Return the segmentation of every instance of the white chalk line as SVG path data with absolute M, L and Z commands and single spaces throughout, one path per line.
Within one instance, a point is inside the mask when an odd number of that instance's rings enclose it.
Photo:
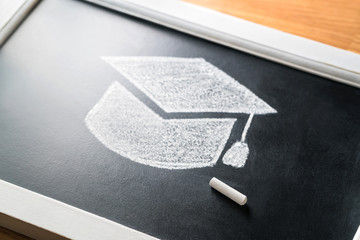
M 251 124 L 252 120 L 254 116 L 254 113 L 250 114 L 250 115 L 245 125 L 241 138 L 241 142 L 245 142 L 246 136 Z
M 163 57 L 100 57 L 116 70 L 125 77 L 144 93 L 161 108 L 166 112 L 215 112 L 261 114 L 276 113 L 276 110 L 234 79 L 221 70 L 201 58 L 185 58 Z
M 230 135 L 231 131 L 236 119 L 163 119 L 158 115 L 148 108 L 139 100 L 118 83 L 114 82 L 109 88 L 102 98 L 93 108 L 88 114 L 85 120 L 86 125 L 98 140 L 111 150 L 136 162 L 160 168 L 175 169 L 180 169 L 197 168 L 209 166 L 213 166 L 217 161 Z
M 219 158 L 230 135 L 235 119 L 218 119 L 214 118 L 188 119 L 164 119 L 149 109 L 140 101 L 117 83 L 113 83 L 102 98 L 88 114 L 85 120 L 87 126 L 94 135 L 107 147 L 117 153 L 134 161 L 160 168 L 177 169 L 182 169 L 213 166 Z M 255 114 L 277 113 L 274 109 L 241 84 L 227 74 L 201 58 L 145 57 L 101 57 L 124 76 L 163 110 L 168 113 L 173 112 L 199 113 L 212 112 L 243 113 L 250 114 L 242 133 L 240 142 L 235 143 L 224 155 L 223 160 L 224 164 L 236 167 L 241 167 L 245 165 L 249 152 L 248 146 L 245 142 L 247 133 Z

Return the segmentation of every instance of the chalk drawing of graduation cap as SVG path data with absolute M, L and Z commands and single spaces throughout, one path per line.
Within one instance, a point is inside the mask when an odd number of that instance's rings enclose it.
M 228 140 L 236 118 L 206 118 L 184 119 L 163 119 L 117 82 L 114 82 L 108 89 L 102 98 L 90 111 L 85 120 L 86 125 L 99 141 L 113 151 L 136 162 L 160 168 L 177 169 L 185 169 L 212 166 L 216 163 Z M 278 112 L 241 84 L 221 70 L 201 58 L 144 57 L 103 57 L 102 59 L 108 63 L 145 94 L 166 113 L 217 113 L 240 113 L 249 115 L 240 139 L 227 151 L 222 159 L 223 163 L 235 167 L 243 167 L 250 151 L 246 142 L 246 135 L 254 116 Z

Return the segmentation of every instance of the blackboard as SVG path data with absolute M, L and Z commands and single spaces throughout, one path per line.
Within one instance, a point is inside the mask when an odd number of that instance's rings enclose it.
M 360 222 L 360 90 L 290 68 L 134 18 L 79 1 L 62 1 L 51 0 L 41 2 L 34 11 L 0 50 L 0 178 L 4 180 L 163 239 L 352 239 Z M 84 123 L 84 119 L 88 112 L 101 97 L 112 82 L 119 82 L 156 112 L 158 108 L 122 76 L 102 60 L 99 56 L 165 56 L 191 58 L 200 57 L 221 69 L 252 91 L 277 110 L 276 114 L 255 117 L 247 137 L 251 152 L 244 168 L 231 168 L 220 161 L 213 167 L 182 170 L 171 170 L 152 167 L 133 162 L 107 149 L 89 132 Z M 248 195 L 248 204 L 242 207 L 214 191 L 208 186 L 209 180 L 215 176 Z M 225 149 L 229 147 L 242 134 L 234 130 Z M 248 117 L 239 115 L 237 129 L 242 129 Z

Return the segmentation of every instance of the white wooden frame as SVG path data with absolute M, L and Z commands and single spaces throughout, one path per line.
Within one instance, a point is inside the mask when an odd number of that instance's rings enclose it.
M 30 12 L 38 2 L 40 0 L 25 0 L 24 2 L 9 21 L 6 24 L 3 29 L 0 29 L 0 47 L 15 30 L 21 22 Z
M 355 240 L 360 240 L 360 226 L 359 226 L 356 233 L 355 234 L 354 238 L 352 239 Z
M 4 181 L 0 180 L 0 225 L 14 231 L 38 240 L 46 240 L 50 239 L 57 240 L 73 239 L 78 240 L 113 240 L 117 239 L 126 240 L 131 240 L 135 239 L 144 240 L 155 240 L 156 238 L 150 236 L 122 225 L 58 201 L 44 196 Z
M 350 85 L 360 87 L 360 55 L 311 40 L 290 34 L 238 18 L 205 8 L 181 1 L 173 0 L 85 0 L 93 3 L 131 15 L 151 21 L 168 27 L 218 43 L 298 69 Z
M 0 180 L 0 226 L 4 227 L 13 231 L 38 240 L 66 240 L 70 239 L 79 240 L 119 240 L 156 240 L 156 238 L 93 214 L 28 190 L 2 180 Z M 353 239 L 354 240 L 360 240 L 360 225 Z

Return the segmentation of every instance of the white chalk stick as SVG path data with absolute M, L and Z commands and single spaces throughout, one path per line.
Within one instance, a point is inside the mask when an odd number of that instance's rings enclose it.
M 214 177 L 210 180 L 209 184 L 210 186 L 226 196 L 231 199 L 237 203 L 241 205 L 245 205 L 247 201 L 247 197 L 243 194 L 231 187 Z

